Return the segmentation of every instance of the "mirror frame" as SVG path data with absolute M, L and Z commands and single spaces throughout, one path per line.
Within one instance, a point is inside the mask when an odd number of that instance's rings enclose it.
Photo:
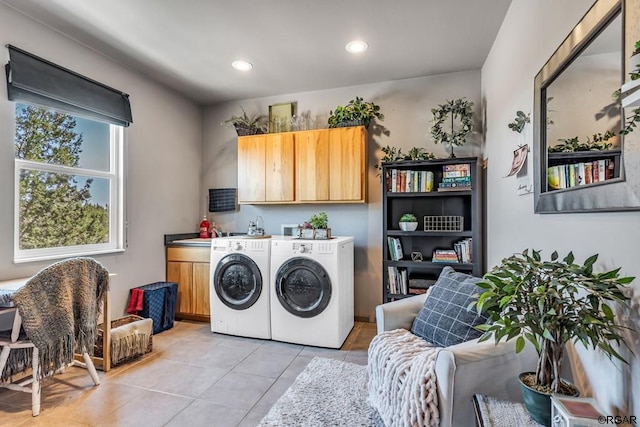
M 638 8 L 638 0 L 597 0 L 536 75 L 534 82 L 534 116 L 537 120 L 534 126 L 534 213 L 565 213 L 640 210 L 640 152 L 625 149 L 625 143 L 632 134 L 626 136 L 620 135 L 620 144 L 622 151 L 622 162 L 620 170 L 620 177 L 604 183 L 586 187 L 576 187 L 548 192 L 542 190 L 547 188 L 546 99 L 546 88 L 559 74 L 563 72 L 594 38 L 620 13 L 622 20 L 621 47 L 621 85 L 628 79 L 626 74 L 628 53 L 626 47 L 634 42 L 626 43 L 630 38 L 629 17 L 630 7 Z M 622 126 L 625 122 L 624 110 L 621 111 Z

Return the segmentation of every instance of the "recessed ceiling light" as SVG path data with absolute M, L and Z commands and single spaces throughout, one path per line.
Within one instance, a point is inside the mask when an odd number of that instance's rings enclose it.
M 253 65 L 250 63 L 246 61 L 242 60 L 232 61 L 232 67 L 238 70 L 243 71 L 248 71 L 252 69 Z
M 350 53 L 355 53 L 353 54 L 361 53 L 367 50 L 368 49 L 368 45 L 365 41 L 361 41 L 356 40 L 348 43 L 345 47 L 345 49 Z

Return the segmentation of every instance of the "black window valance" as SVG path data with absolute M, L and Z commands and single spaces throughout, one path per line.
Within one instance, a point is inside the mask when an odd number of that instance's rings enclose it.
M 38 104 L 94 119 L 128 127 L 132 120 L 131 109 L 128 95 L 124 93 L 15 47 L 8 44 L 10 60 L 5 66 L 8 92 L 8 99 L 14 101 L 22 101 Z

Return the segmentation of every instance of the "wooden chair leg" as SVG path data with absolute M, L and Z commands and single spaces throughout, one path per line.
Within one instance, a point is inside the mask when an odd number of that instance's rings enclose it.
M 33 381 L 31 385 L 32 395 L 32 416 L 34 417 L 38 416 L 40 412 L 41 402 L 41 386 L 38 373 L 39 371 L 39 352 L 37 348 L 33 346 L 32 363 L 32 368 L 33 370 L 32 375 Z

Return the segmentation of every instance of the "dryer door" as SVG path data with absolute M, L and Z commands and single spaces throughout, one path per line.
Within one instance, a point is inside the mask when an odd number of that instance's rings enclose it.
M 258 267 L 252 259 L 242 254 L 230 254 L 221 259 L 216 268 L 213 280 L 214 289 L 219 299 L 227 306 L 233 309 L 242 310 L 249 308 L 258 300 L 261 294 L 263 285 L 263 281 L 261 273 Z
M 304 318 L 314 317 L 324 311 L 330 302 L 332 290 L 331 281 L 327 272 L 318 262 L 308 258 L 296 257 L 285 262 L 277 271 L 275 288 L 279 301 L 286 310 L 296 316 Z

